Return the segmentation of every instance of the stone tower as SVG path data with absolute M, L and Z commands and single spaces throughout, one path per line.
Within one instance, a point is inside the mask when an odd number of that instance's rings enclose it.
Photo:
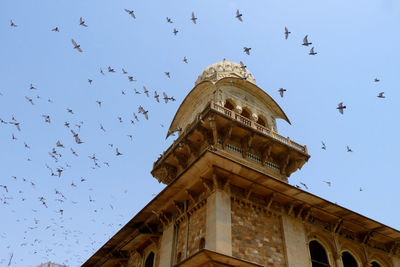
M 152 174 L 158 181 L 165 184 L 166 188 L 87 261 L 83 266 L 167 267 L 174 266 L 268 266 L 313 267 L 329 266 L 346 267 L 367 266 L 380 267 L 387 266 L 400 267 L 399 248 L 400 232 L 288 184 L 288 177 L 303 166 L 309 157 L 306 147 L 278 134 L 276 119 L 282 119 L 290 123 L 284 112 L 270 96 L 257 86 L 253 77 L 244 66 L 235 63 L 223 61 L 207 67 L 196 81 L 195 86 L 185 98 L 175 115 L 167 135 L 178 135 L 172 145 L 154 162 Z

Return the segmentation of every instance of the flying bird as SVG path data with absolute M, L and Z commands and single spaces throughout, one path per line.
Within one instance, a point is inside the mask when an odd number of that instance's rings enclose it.
M 156 90 L 154 93 L 154 98 L 155 98 L 158 103 L 159 101 L 159 96 Z
M 278 90 L 280 94 L 281 97 L 283 98 L 285 90 L 286 92 L 287 90 L 283 88 L 279 88 L 279 90 Z
M 239 11 L 239 9 L 237 9 L 236 14 L 235 18 L 236 17 L 240 22 L 244 21 L 242 19 L 242 15 Z
M 88 27 L 85 23 L 85 22 L 82 18 L 81 16 L 80 18 L 80 25 L 84 27 Z
M 343 102 L 341 102 L 337 105 L 339 106 L 335 109 L 338 109 L 341 114 L 343 114 L 343 110 L 346 109 L 346 106 L 343 105 Z
M 308 189 L 308 187 L 305 183 L 301 182 L 299 183 L 302 185 L 307 189 Z
M 128 78 L 130 82 L 134 82 L 138 80 L 134 80 L 133 77 L 134 76 L 128 76 Z
M 303 40 L 303 44 L 301 45 L 306 46 L 308 46 L 312 44 L 312 43 L 308 41 L 308 35 L 306 35 Z
M 322 141 L 321 140 L 322 145 L 321 149 L 326 150 L 326 146 L 324 142 Z
M 93 80 L 89 79 L 88 80 L 88 81 L 91 86 Z
M 32 99 L 26 96 L 25 97 L 33 106 L 34 104 L 34 103 Z
M 105 75 L 103 70 L 102 69 L 101 67 L 100 69 L 100 73 L 103 75 Z
M 109 66 L 108 67 L 108 72 L 115 72 L 115 70 Z
M 194 12 L 192 12 L 191 20 L 192 20 L 194 24 L 196 24 L 197 18 L 195 16 Z
M 309 55 L 315 55 L 318 53 L 314 51 L 314 47 L 313 46 L 310 50 Z
M 135 94 L 141 94 L 141 92 L 137 91 L 135 87 L 134 90 Z
M 72 41 L 72 42 L 74 46 L 74 49 L 76 49 L 80 52 L 84 52 L 83 51 L 80 47 L 81 46 L 77 44 L 74 40 L 73 38 Z
M 57 148 L 58 147 L 64 148 L 64 147 L 59 140 L 58 140 L 56 144 Z
M 145 93 L 148 98 L 149 96 L 149 92 L 145 86 L 143 86 L 144 92 Z
M 168 17 L 166 17 L 167 23 L 173 23 L 172 19 Z
M 14 20 L 10 20 L 10 26 L 12 27 L 16 27 L 19 25 L 17 25 L 12 21 Z
M 123 74 L 127 74 L 128 73 L 123 67 L 122 70 Z
M 173 34 L 176 36 L 179 31 L 175 28 L 174 27 Z
M 241 69 L 246 70 L 247 66 L 245 65 L 244 64 L 242 61 L 240 61 Z
M 57 27 L 54 28 L 50 31 L 59 32 L 59 28 Z
M 164 72 L 167 77 L 170 78 L 170 72 Z
M 290 33 L 291 35 L 291 32 L 287 29 L 286 25 L 285 27 L 285 39 L 287 40 Z
M 250 52 L 251 48 L 245 47 L 243 47 L 244 51 L 247 55 L 250 55 Z
M 131 15 L 132 18 L 136 19 L 136 17 L 133 10 L 123 9 L 130 15 Z
M 331 182 L 329 181 L 322 181 L 325 182 L 330 188 L 331 186 Z
M 96 100 L 96 102 L 99 106 L 101 108 L 102 101 Z
M 348 146 L 346 146 L 347 152 L 353 152 L 351 148 Z
M 374 82 L 379 82 L 381 80 L 377 78 L 376 79 L 375 77 Z
M 80 139 L 77 133 L 72 130 L 71 131 L 71 132 L 73 135 L 75 139 L 75 142 L 78 144 L 82 144 L 83 143 Z
M 380 92 L 377 97 L 380 98 L 385 98 L 384 93 L 385 92 Z
M 188 62 L 187 58 L 186 57 L 185 55 L 183 61 L 183 62 L 187 64 Z
M 32 90 L 38 89 L 36 87 L 35 88 L 31 82 L 30 87 L 29 89 Z
M 123 154 L 119 152 L 118 148 L 116 148 L 116 156 L 118 156 L 123 155 Z

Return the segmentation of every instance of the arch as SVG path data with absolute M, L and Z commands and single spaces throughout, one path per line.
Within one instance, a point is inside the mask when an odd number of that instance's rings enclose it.
M 371 267 L 381 267 L 383 266 L 376 261 L 372 261 L 371 263 Z
M 206 248 L 205 247 L 205 238 L 204 237 L 200 239 L 199 246 L 199 250 Z
M 269 128 L 267 123 L 267 119 L 262 115 L 258 115 L 258 119 L 256 123 L 257 123 L 265 127 Z
M 312 266 L 313 267 L 328 267 L 330 266 L 327 253 L 324 247 L 316 240 L 311 240 L 313 241 L 309 242 L 309 249 L 311 258 Z
M 154 263 L 155 255 L 153 251 L 151 251 L 147 256 L 145 262 L 144 267 L 153 267 L 154 265 Z
M 242 110 L 242 111 L 240 115 L 246 118 L 251 119 L 251 115 L 252 113 L 247 107 L 243 107 Z
M 359 265 L 355 257 L 348 251 L 344 251 L 342 254 L 342 259 L 343 267 L 358 267 Z
M 313 231 L 309 233 L 308 238 L 308 244 L 313 241 L 317 241 L 325 250 L 327 254 L 328 259 L 330 266 L 335 266 L 335 261 L 334 254 L 336 254 L 336 248 L 333 242 L 333 241 L 329 235 L 322 233 Z
M 230 99 L 226 99 L 225 102 L 224 107 L 231 110 L 235 110 L 234 109 L 236 105 L 235 102 Z

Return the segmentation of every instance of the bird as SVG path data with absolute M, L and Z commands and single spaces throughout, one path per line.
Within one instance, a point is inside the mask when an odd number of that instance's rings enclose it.
M 241 69 L 246 70 L 247 66 L 245 65 L 244 64 L 242 61 L 240 61 Z
M 25 141 L 24 143 L 24 147 L 30 149 L 30 147 Z
M 56 144 L 57 148 L 58 147 L 64 148 L 64 147 L 59 140 L 58 140 Z
M 305 183 L 301 182 L 299 183 L 302 185 L 307 189 L 308 189 L 308 187 Z
M 385 92 L 380 92 L 377 97 L 380 98 L 385 98 L 384 93 Z
M 59 32 L 59 28 L 57 27 L 54 28 L 50 31 Z
M 279 92 L 281 97 L 283 98 L 284 94 L 285 90 L 286 92 L 287 90 L 283 88 L 279 88 L 278 92 Z
M 187 64 L 188 62 L 187 58 L 186 57 L 185 55 L 183 61 L 183 62 Z
M 51 122 L 50 117 L 51 116 L 44 114 L 46 115 L 42 115 L 42 116 L 45 120 L 46 123 L 50 123 Z
M 303 44 L 301 45 L 306 46 L 308 46 L 312 44 L 312 43 L 308 41 L 308 35 L 306 35 L 303 40 Z
M 318 53 L 314 51 L 314 47 L 313 46 L 310 50 L 309 55 L 315 55 Z
M 143 86 L 144 93 L 145 93 L 148 98 L 149 96 L 149 92 L 145 86 Z
M 105 75 L 101 67 L 100 69 L 100 73 L 103 75 Z
M 247 55 L 250 55 L 250 52 L 251 48 L 245 47 L 243 47 L 244 51 Z
M 322 181 L 324 182 L 330 187 L 331 186 L 331 182 L 329 181 Z
M 128 78 L 130 82 L 134 82 L 138 80 L 134 80 L 133 77 L 134 76 L 128 76 Z
M 143 114 L 145 117 L 147 121 L 148 119 L 148 109 L 147 111 L 145 110 L 144 109 L 141 105 L 140 107 L 139 105 L 138 112 Z
M 68 108 L 67 107 L 67 112 L 68 112 L 72 114 L 74 114 L 73 110 Z
M 192 20 L 194 24 L 196 24 L 197 18 L 195 16 L 194 12 L 192 12 L 191 20 Z
M 102 101 L 96 100 L 96 102 L 99 106 L 101 108 Z
M 375 77 L 374 82 L 379 82 L 381 80 L 377 78 L 376 79 Z
M 175 28 L 174 27 L 173 34 L 176 36 L 179 31 Z
M 30 87 L 29 89 L 32 90 L 38 89 L 36 87 L 35 88 L 31 82 Z
M 21 123 L 13 121 L 8 123 L 15 125 L 18 131 L 21 131 L 20 124 Z
M 100 124 L 100 129 L 105 132 L 106 131 L 103 126 L 104 125 Z
M 164 72 L 167 77 L 170 78 L 170 72 Z
M 116 156 L 118 156 L 123 155 L 123 154 L 119 152 L 118 148 L 116 148 Z
M 242 19 L 242 15 L 239 11 L 239 9 L 237 9 L 236 14 L 235 18 L 236 17 L 240 22 L 244 21 Z
M 34 104 L 34 103 L 32 99 L 26 96 L 25 97 L 33 106 Z
M 122 67 L 122 72 L 123 74 L 127 74 L 128 72 L 123 68 Z
M 360 192 L 364 190 L 360 187 L 359 190 Z
M 287 29 L 286 25 L 285 27 L 285 39 L 287 40 L 290 33 L 291 35 L 291 32 Z
M 136 17 L 133 10 L 123 9 L 130 15 L 131 15 L 132 18 L 136 19 Z
M 351 148 L 348 146 L 346 146 L 347 152 L 353 152 Z
M 135 87 L 134 90 L 135 94 L 141 94 L 141 92 L 137 91 Z
M 88 81 L 91 86 L 93 80 L 89 79 L 88 80 Z
M 85 22 L 82 18 L 81 16 L 80 19 L 80 23 L 79 24 L 84 27 L 88 27 L 85 23 Z
M 123 95 L 127 95 L 126 94 L 124 90 L 121 90 L 121 94 Z
M 156 90 L 154 93 L 154 98 L 155 98 L 158 103 L 159 101 L 159 96 Z
M 118 117 L 119 122 L 122 123 L 123 122 L 122 117 Z
M 343 110 L 346 109 L 346 106 L 343 105 L 343 102 L 341 102 L 337 105 L 339 106 L 335 109 L 338 109 L 341 114 L 343 114 Z
M 78 155 L 71 147 L 70 149 L 73 155 L 78 156 Z
M 71 132 L 73 135 L 75 139 L 75 142 L 78 144 L 82 144 L 83 143 L 80 139 L 77 133 L 72 130 L 71 131 Z
M 19 25 L 17 25 L 12 21 L 14 20 L 10 20 L 10 26 L 12 27 L 16 27 Z
M 129 134 L 127 136 L 129 137 L 132 142 L 133 139 L 133 135 Z
M 321 149 L 326 150 L 326 146 L 324 142 L 322 141 L 321 140 L 322 145 Z
M 109 66 L 108 67 L 108 72 L 114 72 L 116 71 Z
M 72 41 L 72 42 L 74 46 L 74 49 L 76 49 L 80 52 L 84 52 L 83 51 L 80 47 L 81 46 L 77 44 L 74 40 L 73 38 Z
M 17 140 L 17 139 L 12 132 L 12 140 Z
M 167 23 L 171 23 L 172 25 L 173 22 L 171 18 L 167 17 L 166 16 Z
M 136 121 L 140 121 L 139 120 L 135 112 L 133 112 L 134 117 Z

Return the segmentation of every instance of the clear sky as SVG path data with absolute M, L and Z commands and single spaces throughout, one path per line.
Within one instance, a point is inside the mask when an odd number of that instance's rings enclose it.
M 294 185 L 306 184 L 312 193 L 400 230 L 400 215 L 398 206 L 399 176 L 397 168 L 400 94 L 399 87 L 400 37 L 398 33 L 400 2 L 392 0 L 347 0 L 213 1 L 116 1 L 16 0 L 0 2 L 0 34 L 1 38 L 0 63 L 0 118 L 7 122 L 14 120 L 20 123 L 21 132 L 12 124 L 0 124 L 0 184 L 8 188 L 0 187 L 0 213 L 2 218 L 0 233 L 0 266 L 6 266 L 13 252 L 12 266 L 34 266 L 47 261 L 79 266 L 99 248 L 163 188 L 150 174 L 152 164 L 174 139 L 165 140 L 167 129 L 178 107 L 204 68 L 224 58 L 236 62 L 243 61 L 255 78 L 258 85 L 277 101 L 293 124 L 279 121 L 277 132 L 307 146 L 311 157 L 302 169 L 288 179 Z M 153 97 L 154 90 L 176 97 L 177 101 L 168 104 L 156 102 Z M 308 56 L 309 49 L 301 45 L 306 34 L 318 55 Z M 49 154 L 59 140 L 65 148 L 57 147 L 57 163 Z M 149 121 L 137 112 L 140 104 L 148 111 Z M 342 101 L 347 107 L 342 116 L 335 108 Z M 134 88 L 143 93 L 143 85 L 150 91 L 150 97 L 134 93 Z M 77 132 L 83 144 L 76 144 L 70 129 Z M 57 168 L 63 169 L 61 177 L 52 175 L 46 164 L 55 172 Z M 283 38 L 285 25 L 292 32 L 287 41 Z M 73 48 L 71 38 L 81 45 L 82 53 Z M 198 18 L 196 26 L 189 20 L 193 10 Z M 236 9 L 243 13 L 243 23 L 235 18 Z M 280 87 L 287 89 L 284 98 L 280 98 L 278 91 Z M 139 115 L 139 122 L 131 123 L 133 112 Z M 134 10 L 136 19 L 125 12 L 124 8 Z M 94 152 L 100 168 L 89 158 Z M 244 46 L 252 48 L 249 56 L 242 51 Z M 81 16 L 89 27 L 78 25 Z M 133 76 L 138 82 L 129 82 L 127 75 Z M 327 150 L 321 150 L 321 141 L 326 142 Z M 387 98 L 375 97 L 383 90 Z M 108 65 L 115 69 L 116 73 L 107 72 Z M 51 123 L 46 123 L 43 115 L 49 115 Z M 166 23 L 167 16 L 173 20 L 173 24 Z M 116 156 L 115 147 L 124 155 Z M 10 27 L 10 18 L 18 27 Z M 30 91 L 30 83 L 38 89 Z M 347 145 L 355 152 L 346 152 Z M 50 31 L 57 26 L 60 32 Z M 122 74 L 121 67 L 130 73 Z M 33 106 L 25 97 L 33 99 Z M 177 35 L 172 34 L 175 27 L 178 31 Z M 331 181 L 330 187 L 322 181 Z M 104 77 L 99 71 L 100 67 L 105 73 Z M 171 79 L 163 73 L 170 72 Z M 186 55 L 188 64 L 182 61 Z M 100 108 L 96 100 L 103 102 Z M 79 156 L 71 153 L 71 147 Z M 382 81 L 374 83 L 376 77 Z M 70 128 L 63 125 L 70 122 Z M 101 123 L 106 131 L 100 129 Z

